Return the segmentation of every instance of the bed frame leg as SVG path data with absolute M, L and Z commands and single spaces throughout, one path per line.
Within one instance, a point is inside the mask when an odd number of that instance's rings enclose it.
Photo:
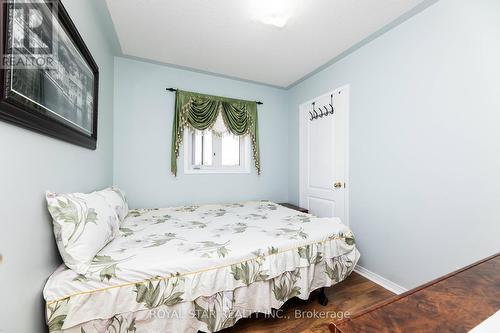
M 328 299 L 325 293 L 325 288 L 321 288 L 318 295 L 318 303 L 323 306 L 326 306 L 328 303 Z

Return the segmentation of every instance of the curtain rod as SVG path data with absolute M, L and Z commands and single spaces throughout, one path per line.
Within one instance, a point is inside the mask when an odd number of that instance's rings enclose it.
M 176 92 L 177 90 L 178 89 L 172 88 L 166 88 L 167 91 Z M 263 105 L 263 103 L 259 101 L 256 101 L 256 104 L 261 105 Z

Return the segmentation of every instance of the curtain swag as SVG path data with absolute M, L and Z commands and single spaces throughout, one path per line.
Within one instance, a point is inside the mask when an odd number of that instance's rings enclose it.
M 257 103 L 252 101 L 239 100 L 178 90 L 176 92 L 175 111 L 172 134 L 171 171 L 176 177 L 177 173 L 177 161 L 179 154 L 179 148 L 182 143 L 184 129 L 187 127 L 196 130 L 204 131 L 213 127 L 220 112 L 224 123 L 229 132 L 237 136 L 242 136 L 249 135 L 252 142 L 253 155 L 255 166 L 260 176 L 260 156 L 258 134 L 258 126 Z

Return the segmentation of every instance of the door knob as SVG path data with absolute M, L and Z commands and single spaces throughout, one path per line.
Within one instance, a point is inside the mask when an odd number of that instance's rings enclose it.
M 339 181 L 340 182 L 335 182 L 334 184 L 334 188 L 342 188 L 343 184 L 343 183 Z

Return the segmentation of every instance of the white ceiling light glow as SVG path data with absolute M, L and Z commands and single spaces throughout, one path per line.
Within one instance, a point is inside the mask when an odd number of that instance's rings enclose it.
M 288 20 L 292 17 L 295 12 L 297 8 L 297 0 L 251 0 L 253 19 L 261 22 L 265 24 L 275 26 L 279 28 L 283 28 L 287 24 Z

